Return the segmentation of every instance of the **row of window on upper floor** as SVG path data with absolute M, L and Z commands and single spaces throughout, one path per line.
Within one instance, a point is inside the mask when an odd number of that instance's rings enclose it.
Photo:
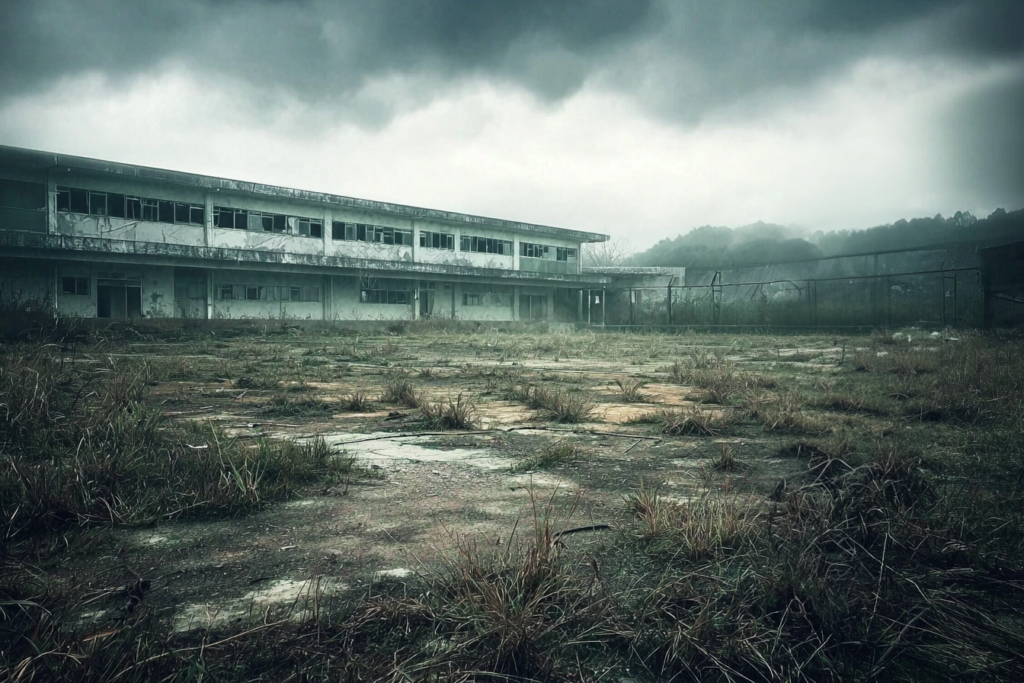
M 559 247 L 524 242 L 520 242 L 520 255 L 523 257 L 562 261 L 568 262 L 577 260 L 577 248 Z
M 57 186 L 56 207 L 58 212 L 68 212 L 155 222 L 204 225 L 205 210 L 202 205 L 149 198 L 125 194 Z
M 57 211 L 155 222 L 204 225 L 205 209 L 202 205 L 123 194 L 57 186 Z M 213 227 L 255 231 L 272 232 L 317 238 L 323 238 L 324 223 L 322 219 L 215 206 L 213 213 Z M 359 241 L 390 245 L 413 246 L 413 230 L 358 223 L 332 221 L 332 239 L 339 241 Z M 460 251 L 512 255 L 514 247 L 512 240 L 462 235 L 459 242 Z M 562 261 L 576 261 L 578 249 L 520 242 L 520 253 L 523 257 Z M 421 230 L 420 247 L 455 251 L 455 234 Z

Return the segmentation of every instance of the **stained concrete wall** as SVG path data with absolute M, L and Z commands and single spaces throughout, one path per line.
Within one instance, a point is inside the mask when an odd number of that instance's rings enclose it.
M 210 270 L 211 290 L 212 318 L 257 319 L 296 319 L 319 320 L 324 319 L 326 277 L 317 275 L 237 270 Z M 253 286 L 311 287 L 319 288 L 319 301 L 268 301 L 237 299 L 220 299 L 221 284 Z
M 464 282 L 455 284 L 455 317 L 459 319 L 479 321 L 515 321 L 515 287 L 507 286 L 499 286 Z M 463 294 L 480 295 L 485 295 L 489 293 L 501 293 L 507 295 L 508 299 L 507 305 L 465 305 Z
M 359 278 L 354 276 L 331 276 L 329 318 L 335 320 L 413 320 L 413 308 L 416 303 L 412 295 L 416 286 L 416 281 L 408 279 L 409 303 L 403 304 L 364 303 L 360 301 L 360 293 Z

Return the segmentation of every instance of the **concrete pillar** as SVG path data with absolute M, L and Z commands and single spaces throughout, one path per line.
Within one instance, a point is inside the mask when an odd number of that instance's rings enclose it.
M 415 320 L 419 319 L 420 315 L 420 303 L 421 291 L 419 281 L 417 281 L 413 289 L 412 312 L 412 319 Z M 418 236 L 414 230 L 414 262 L 415 260 L 415 246 L 418 241 Z
M 520 312 L 520 304 L 521 288 L 518 286 L 513 286 L 513 313 L 512 317 L 514 321 L 521 321 Z
M 513 270 L 518 271 L 520 270 L 520 241 L 519 237 L 514 235 L 513 238 Z
M 412 262 L 415 263 L 419 261 L 420 235 L 420 228 L 414 218 L 411 222 L 413 235 L 412 250 Z M 418 302 L 419 291 L 418 284 L 415 290 L 416 294 L 413 302 Z M 418 305 L 417 307 L 417 311 L 414 317 L 418 316 Z
M 207 319 L 210 320 L 214 318 L 215 311 L 214 296 L 216 289 L 215 276 L 216 270 L 211 268 L 205 269 L 206 278 L 205 276 L 207 295 Z
M 204 193 L 204 245 L 208 247 L 214 243 L 213 234 L 214 193 L 208 191 Z
M 323 212 L 323 225 L 321 249 L 321 254 L 328 255 L 332 253 L 331 245 L 333 222 L 333 213 L 331 207 L 324 207 Z

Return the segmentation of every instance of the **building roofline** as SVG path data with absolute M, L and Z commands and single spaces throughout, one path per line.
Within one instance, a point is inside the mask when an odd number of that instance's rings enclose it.
M 199 188 L 318 203 L 352 209 L 380 212 L 413 219 L 424 218 L 451 223 L 475 225 L 578 240 L 582 242 L 603 242 L 609 239 L 608 235 L 576 230 L 406 205 L 296 189 L 279 186 L 121 163 L 72 155 L 66 155 L 5 145 L 0 145 L 0 158 L 28 164 L 47 167 L 60 166 L 81 170 L 167 182 Z

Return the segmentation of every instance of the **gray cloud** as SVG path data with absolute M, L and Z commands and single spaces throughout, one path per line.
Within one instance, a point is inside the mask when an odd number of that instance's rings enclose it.
M 1024 53 L 1024 4 L 1014 0 L 926 0 L 835 2 L 823 0 L 724 0 L 713 3 L 677 0 L 594 0 L 582 3 L 569 0 L 419 0 L 331 1 L 327 0 L 198 0 L 121 2 L 117 0 L 6 0 L 0 9 L 0 98 L 11 98 L 89 70 L 100 71 L 114 80 L 143 74 L 163 63 L 181 64 L 197 72 L 224 75 L 256 87 L 289 92 L 303 100 L 337 103 L 370 81 L 388 75 L 426 76 L 441 84 L 473 76 L 500 79 L 526 88 L 545 100 L 569 96 L 591 76 L 604 75 L 605 82 L 626 91 L 637 91 L 665 115 L 692 119 L 775 88 L 800 88 L 869 53 L 985 59 L 1003 58 Z
M 968 93 L 942 117 L 946 142 L 946 154 L 942 156 L 943 167 L 950 186 L 971 193 L 980 198 L 983 206 L 994 207 L 1017 208 L 1024 199 L 1024 76 L 1024 69 L 1008 77 L 989 84 L 977 91 Z
M 180 66 L 214 85 L 218 76 L 243 86 L 231 90 L 253 116 L 273 116 L 281 93 L 330 116 L 310 114 L 303 121 L 329 121 L 342 116 L 366 126 L 385 125 L 398 109 L 426 105 L 431 97 L 472 78 L 521 87 L 549 103 L 568 97 L 588 82 L 627 94 L 664 120 L 689 125 L 722 113 L 753 119 L 776 102 L 798 103 L 804 90 L 837 77 L 866 57 L 927 62 L 951 62 L 978 69 L 1001 64 L 1024 64 L 1024 4 L 1018 0 L 717 0 L 474 0 L 175 0 L 5 0 L 0 3 L 0 107 L 26 94 L 51 88 L 58 80 L 99 71 L 113 90 L 166 66 Z M 1020 135 L 1024 79 L 1018 78 L 973 92 L 942 118 L 943 132 L 965 180 L 991 195 L 1019 197 L 1024 181 Z M 399 86 L 372 88 L 395 77 Z

